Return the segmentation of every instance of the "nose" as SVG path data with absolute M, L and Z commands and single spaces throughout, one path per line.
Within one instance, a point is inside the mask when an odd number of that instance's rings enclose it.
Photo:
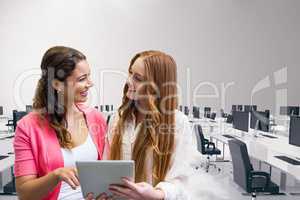
M 128 75 L 128 77 L 126 81 L 126 82 L 129 87 L 133 86 L 133 80 L 131 75 Z

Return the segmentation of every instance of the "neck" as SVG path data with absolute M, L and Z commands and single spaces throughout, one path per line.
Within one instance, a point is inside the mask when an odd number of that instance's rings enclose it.
M 69 117 L 74 116 L 80 112 L 76 105 L 74 104 L 76 103 L 71 103 L 73 104 L 68 105 L 66 109 L 66 119 L 71 118 Z

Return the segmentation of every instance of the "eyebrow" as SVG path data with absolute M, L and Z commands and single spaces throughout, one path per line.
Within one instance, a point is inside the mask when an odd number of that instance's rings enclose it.
M 134 72 L 134 74 L 135 74 L 141 77 L 145 77 L 144 76 L 137 72 Z M 132 68 L 131 70 L 130 68 L 129 71 L 131 73 L 133 73 Z
M 79 76 L 78 78 L 77 76 L 77 79 L 81 79 L 80 78 L 88 76 L 90 73 L 86 74 L 84 74 Z

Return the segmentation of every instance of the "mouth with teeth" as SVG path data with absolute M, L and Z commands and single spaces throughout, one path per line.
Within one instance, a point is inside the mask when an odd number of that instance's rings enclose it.
M 84 92 L 80 92 L 80 95 L 83 97 L 87 97 L 88 93 L 88 91 L 82 91 Z

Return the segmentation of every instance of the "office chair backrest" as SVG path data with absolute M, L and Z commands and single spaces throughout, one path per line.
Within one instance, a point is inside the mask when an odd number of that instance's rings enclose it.
M 200 118 L 200 108 L 195 106 L 193 106 L 193 110 L 192 111 L 194 119 L 195 118 Z
M 179 105 L 179 111 L 182 111 L 182 105 Z
M 189 110 L 188 106 L 184 106 L 184 113 L 185 115 L 189 115 Z
M 226 123 L 233 123 L 233 116 L 230 114 L 227 115 Z
M 233 170 L 233 178 L 236 183 L 247 191 L 248 186 L 247 184 L 249 172 L 253 170 L 249 157 L 246 144 L 243 142 L 239 140 L 235 139 L 228 141 L 230 152 L 232 158 Z
M 201 125 L 195 125 L 195 131 L 197 142 L 197 148 L 200 153 L 205 154 L 205 146 L 204 137 Z
M 210 118 L 213 120 L 215 120 L 216 117 L 216 113 L 211 113 Z
M 209 118 L 210 117 L 211 109 L 210 107 L 204 107 L 204 116 L 205 118 Z
M 14 131 L 16 130 L 17 122 L 26 115 L 27 115 L 27 112 L 25 111 L 21 111 L 13 110 L 13 121 Z

